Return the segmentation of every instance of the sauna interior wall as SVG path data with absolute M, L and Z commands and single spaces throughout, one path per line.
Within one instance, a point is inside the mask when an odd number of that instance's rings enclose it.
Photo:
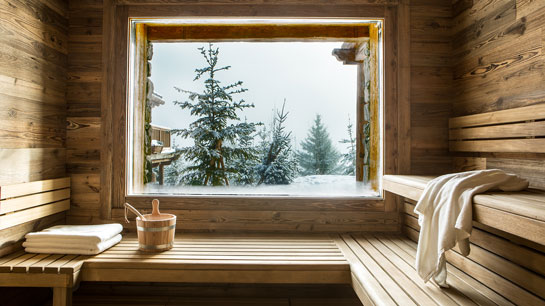
M 453 2 L 453 67 L 454 95 L 452 109 L 454 116 L 468 115 L 545 103 L 545 1 L 537 0 L 460 1 Z M 456 153 L 457 158 L 466 168 L 498 168 L 518 174 L 529 179 L 532 187 L 545 188 L 545 153 L 504 153 L 490 152 L 488 153 Z
M 398 36 L 412 39 L 403 42 L 395 41 L 388 64 L 394 66 L 397 74 L 397 53 L 402 51 L 410 60 L 404 69 L 409 68 L 411 76 L 387 81 L 408 85 L 399 101 L 406 110 L 397 115 L 408 122 L 408 128 L 399 131 L 399 138 L 406 142 L 409 149 L 402 152 L 392 152 L 390 158 L 399 158 L 398 168 L 405 173 L 444 173 L 450 170 L 446 127 L 450 104 L 449 85 L 451 81 L 449 61 L 450 1 L 436 1 L 414 0 L 409 3 L 405 1 L 361 1 L 361 5 L 371 5 L 381 7 L 392 17 L 390 30 L 397 32 L 398 22 L 408 25 L 403 28 L 405 34 Z M 69 68 L 70 77 L 67 88 L 67 169 L 72 179 L 72 205 L 68 221 L 72 223 L 95 223 L 105 221 L 100 206 L 101 170 L 101 114 L 101 96 L 104 84 L 101 62 L 105 45 L 103 37 L 103 2 L 99 0 L 69 1 L 69 37 L 70 41 Z M 197 209 L 185 213 L 182 222 L 195 229 L 242 230 L 315 231 L 319 228 L 326 228 L 330 231 L 359 231 L 373 229 L 391 231 L 399 231 L 398 216 L 393 206 L 389 212 L 377 214 L 356 203 L 350 206 L 333 208 L 322 212 L 318 206 L 315 210 L 290 214 L 280 211 L 248 209 L 244 211 Z M 266 5 L 256 0 L 240 1 L 236 4 L 226 1 L 206 1 L 202 11 L 206 11 L 206 6 L 221 5 L 268 7 L 272 11 L 293 10 L 299 3 L 308 5 L 309 1 L 297 0 L 276 1 Z M 310 11 L 324 12 L 328 10 L 328 5 L 354 5 L 354 1 L 337 0 L 309 6 Z M 164 6 L 166 1 L 150 1 L 125 0 L 117 2 L 119 6 L 150 3 L 154 6 Z M 397 99 L 397 93 L 391 93 L 391 99 Z M 404 15 L 400 12 L 402 7 L 406 9 Z M 398 16 L 406 16 L 403 20 L 398 20 Z M 399 51 L 398 46 L 405 47 Z
M 61 177 L 65 176 L 65 146 L 66 130 L 65 126 L 66 106 L 65 94 L 66 90 L 68 42 L 68 3 L 58 0 L 11 0 L 0 2 L 0 111 L 1 115 L 0 126 L 0 185 L 5 185 Z M 0 231 L 0 255 L 10 251 L 14 242 L 19 241 L 27 232 L 40 229 L 47 226 L 64 221 L 65 213 L 60 213 L 38 220 L 29 222 Z
M 61 177 L 65 176 L 66 98 L 68 39 L 68 1 L 56 0 L 7 0 L 0 2 L 0 167 L 0 185 L 5 185 Z M 19 225 L 0 231 L 0 256 L 19 248 L 21 239 L 28 232 L 65 222 L 65 213 L 61 213 Z M 50 295 L 49 289 L 1 288 L 2 305 L 30 305 L 45 301 Z

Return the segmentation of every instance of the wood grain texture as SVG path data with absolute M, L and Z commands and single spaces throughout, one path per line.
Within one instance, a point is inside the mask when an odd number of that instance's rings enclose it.
M 466 258 L 460 255 L 458 249 L 447 254 L 447 259 L 455 266 L 476 278 L 484 284 L 506 297 L 512 302 L 517 304 L 524 303 L 543 303 L 543 292 L 539 284 L 545 281 L 542 264 L 544 255 L 538 251 L 518 244 L 475 227 L 470 238 L 471 246 L 471 254 Z M 418 235 L 419 228 L 417 220 L 413 215 L 414 203 L 406 202 L 405 219 L 405 224 Z M 533 293 L 529 295 L 526 289 Z
M 409 16 L 410 22 L 410 44 L 406 46 L 410 51 L 410 77 L 405 76 L 403 80 L 411 85 L 408 93 L 410 97 L 410 130 L 399 131 L 400 138 L 405 134 L 410 133 L 410 151 L 411 161 L 410 172 L 404 172 L 419 175 L 443 174 L 451 171 L 451 159 L 448 153 L 448 143 L 445 139 L 447 123 L 450 112 L 452 82 L 450 52 L 451 30 L 451 1 L 410 1 Z M 405 49 L 400 49 L 400 53 L 407 53 Z M 400 117 L 408 114 L 399 114 Z
M 110 14 L 109 21 L 113 16 L 110 10 L 103 11 L 103 6 L 111 9 L 111 1 L 69 1 L 68 10 L 70 16 L 68 33 L 69 45 L 69 51 L 67 73 L 69 77 L 67 83 L 67 139 L 66 143 L 67 151 L 66 157 L 67 171 L 73 180 L 72 187 L 72 199 L 70 215 L 86 215 L 90 217 L 97 217 L 101 214 L 100 203 L 110 203 L 106 189 L 105 198 L 101 198 L 100 182 L 102 171 L 106 171 L 111 164 L 107 162 L 109 150 L 103 151 L 101 143 L 105 137 L 110 137 L 111 133 L 107 126 L 103 126 L 102 116 L 112 116 L 107 104 L 100 102 L 105 97 L 103 87 L 114 82 L 103 68 L 104 56 L 113 56 L 107 43 L 103 43 L 103 37 L 108 37 L 110 31 L 104 31 L 103 12 Z M 105 211 L 105 218 L 109 217 L 109 211 Z
M 523 0 L 506 0 L 504 1 L 468 1 L 459 7 L 453 19 L 453 32 L 452 57 L 454 61 L 454 96 L 452 105 L 453 115 L 457 118 L 450 120 L 450 127 L 463 126 L 486 126 L 497 123 L 503 125 L 453 131 L 455 137 L 489 139 L 497 137 L 520 137 L 521 133 L 529 132 L 527 136 L 539 137 L 542 122 L 524 122 L 543 118 L 545 92 L 542 85 L 545 81 L 545 59 L 543 52 L 545 45 L 543 34 L 545 27 L 545 6 L 543 1 Z M 519 144 L 480 143 L 473 153 L 457 153 L 458 157 L 487 158 L 493 156 L 485 167 L 502 169 L 529 179 L 532 187 L 545 188 L 545 183 L 542 178 L 540 165 L 545 158 L 541 144 L 516 150 L 513 146 L 525 146 L 524 140 Z M 506 151 L 505 147 L 512 147 L 507 151 L 518 151 L 523 152 L 506 158 L 500 153 Z M 518 122 L 518 124 L 504 125 L 509 122 Z
M 386 78 L 394 81 L 385 83 L 386 103 L 391 107 L 397 107 L 397 40 L 406 37 L 397 35 L 398 29 L 396 3 L 373 2 L 375 4 L 349 1 L 339 1 L 319 3 L 300 1 L 293 1 L 283 7 L 278 3 L 234 4 L 230 1 L 217 1 L 213 4 L 206 2 L 182 3 L 139 3 L 123 5 L 115 1 L 103 2 L 109 8 L 102 10 L 102 27 L 111 29 L 103 31 L 103 37 L 85 39 L 85 33 L 96 37 L 100 6 L 94 2 L 88 4 L 73 4 L 76 15 L 70 21 L 72 34 L 80 41 L 91 44 L 96 41 L 101 42 L 102 52 L 102 82 L 100 90 L 94 84 L 95 79 L 88 77 L 96 74 L 75 73 L 70 75 L 82 75 L 80 79 L 70 80 L 68 86 L 68 97 L 70 120 L 76 117 L 96 117 L 97 113 L 95 98 L 101 96 L 100 141 L 102 145 L 98 151 L 90 146 L 80 150 L 69 149 L 67 165 L 70 173 L 81 175 L 97 173 L 97 161 L 96 154 L 100 151 L 100 204 L 93 207 L 91 202 L 97 195 L 87 192 L 85 196 L 79 197 L 77 191 L 73 194 L 74 202 L 70 218 L 71 222 L 104 222 L 108 219 L 111 207 L 118 207 L 126 200 L 124 195 L 126 188 L 124 184 L 124 148 L 113 144 L 113 139 L 123 139 L 125 132 L 125 120 L 124 105 L 117 101 L 124 101 L 125 84 L 127 79 L 125 68 L 126 46 L 124 40 L 115 37 L 126 37 L 126 17 L 131 16 L 155 15 L 160 16 L 225 16 L 342 17 L 387 17 L 385 25 L 389 30 L 385 32 L 386 52 L 389 60 L 386 71 Z M 261 227 L 257 224 L 244 224 L 243 218 L 236 222 L 214 223 L 208 226 L 202 221 L 187 223 L 187 227 L 193 230 L 242 230 L 247 231 L 258 230 L 287 231 L 292 230 L 317 231 L 334 230 L 346 231 L 375 229 L 393 231 L 397 224 L 369 225 L 337 222 L 330 224 L 278 224 L 273 220 L 265 220 Z M 314 202 L 308 204 L 304 203 L 301 209 L 286 209 L 309 211 L 309 217 L 321 218 L 319 211 L 324 207 L 332 207 L 331 215 L 335 216 L 334 208 L 338 203 L 341 210 L 346 209 L 357 212 L 378 211 L 382 208 L 376 201 L 319 201 L 314 214 Z M 69 61 L 74 69 L 97 67 L 95 60 L 84 60 L 84 54 L 93 54 L 98 47 L 90 45 L 87 53 L 78 47 L 69 55 Z M 210 201 L 201 204 L 198 199 L 184 199 L 178 205 L 198 206 L 202 209 L 217 210 L 216 219 L 221 221 L 221 214 L 229 208 L 234 201 L 226 200 L 224 209 L 220 202 Z M 271 203 L 255 201 L 248 202 L 257 203 L 257 207 L 249 209 L 259 211 L 263 208 L 270 217 L 277 211 L 282 214 L 288 205 L 292 201 Z M 396 156 L 397 146 L 396 128 L 386 124 L 385 131 L 390 140 L 386 150 Z M 396 157 L 386 161 L 385 169 L 397 171 Z M 77 144 L 81 137 L 67 137 L 68 144 Z M 388 209 L 396 208 L 392 198 L 388 203 Z M 279 209 L 264 208 L 279 205 Z M 398 116 L 395 112 L 391 112 L 393 118 Z M 172 205 L 176 205 L 176 200 L 171 200 Z M 87 21 L 82 18 L 87 13 Z M 403 152 L 408 152 L 409 148 L 405 148 Z M 80 190 L 87 190 L 84 185 Z M 241 208 L 243 214 L 247 209 Z M 340 214 L 338 220 L 344 218 Z
M 12 0 L 0 2 L 0 45 L 0 98 L 2 102 L 0 128 L 0 182 L 2 186 L 63 177 L 65 173 L 65 150 L 66 128 L 65 129 L 68 44 L 68 15 L 65 1 L 59 0 Z M 63 212 L 42 219 L 34 220 L 45 215 L 37 214 L 28 218 L 17 212 L 2 216 L 0 236 L 0 254 L 5 254 L 5 251 L 20 248 L 20 241 L 27 232 L 65 221 Z M 3 213 L 21 209 L 28 208 L 29 203 L 9 200 L 4 201 Z M 57 198 L 58 194 L 48 199 L 42 198 L 41 204 Z M 4 195 L 11 197 L 7 186 Z

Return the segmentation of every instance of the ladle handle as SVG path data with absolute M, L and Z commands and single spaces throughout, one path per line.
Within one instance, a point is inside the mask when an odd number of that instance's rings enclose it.
M 125 219 L 128 224 L 129 222 L 129 221 L 127 217 L 128 210 L 132 211 L 135 214 L 142 220 L 146 220 L 144 216 L 136 209 L 131 205 L 129 203 L 125 203 L 124 205 L 125 209 Z
M 154 199 L 153 201 L 152 199 L 152 216 L 158 216 L 160 215 L 159 206 L 159 201 L 158 199 Z

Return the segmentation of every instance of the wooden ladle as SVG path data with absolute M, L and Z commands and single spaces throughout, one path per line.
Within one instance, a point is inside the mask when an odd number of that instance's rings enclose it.
M 125 210 L 125 219 L 128 224 L 130 222 L 127 217 L 128 210 L 132 211 L 135 214 L 142 220 L 146 220 L 146 219 L 138 210 L 128 203 L 126 203 L 124 204 Z

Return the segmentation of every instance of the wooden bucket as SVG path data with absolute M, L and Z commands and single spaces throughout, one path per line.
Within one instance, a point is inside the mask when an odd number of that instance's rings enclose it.
M 149 252 L 156 252 L 168 250 L 173 247 L 176 224 L 176 216 L 172 214 L 162 214 L 159 210 L 159 200 L 155 199 L 152 202 L 153 209 L 151 214 L 141 215 L 137 213 L 140 216 L 136 218 L 138 239 L 139 245 L 139 250 Z M 126 208 L 133 210 L 132 206 L 126 204 Z

